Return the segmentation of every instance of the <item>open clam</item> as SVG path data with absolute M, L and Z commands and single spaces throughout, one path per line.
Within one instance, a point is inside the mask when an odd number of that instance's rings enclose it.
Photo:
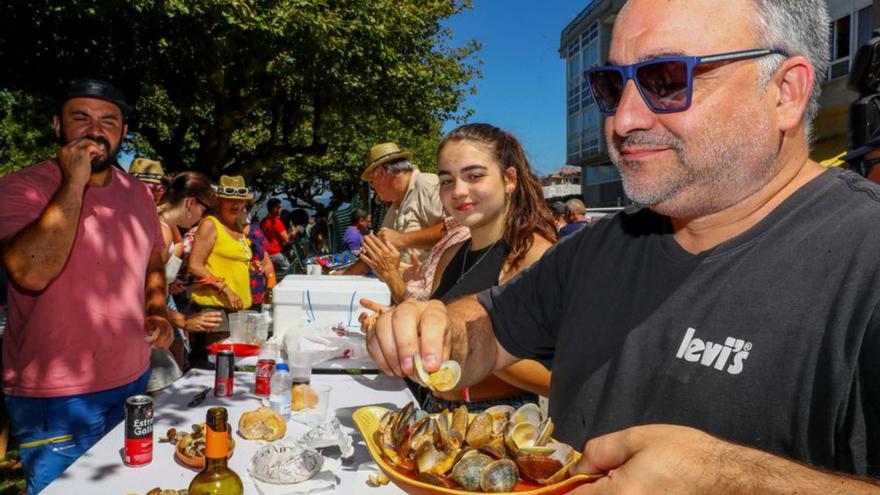
M 566 477 L 571 463 L 575 460 L 575 452 L 571 446 L 555 442 L 543 447 L 532 447 L 520 449 L 515 455 L 514 460 L 523 478 L 541 484 L 551 484 Z
M 416 353 L 414 356 L 414 366 L 418 380 L 426 387 L 432 390 L 443 392 L 451 390 L 457 385 L 461 377 L 461 367 L 458 362 L 450 360 L 442 362 L 439 369 L 432 373 L 428 373 L 425 369 L 420 354 Z
M 493 462 L 493 459 L 487 455 L 474 450 L 470 450 L 454 465 L 451 475 L 453 480 L 467 490 L 472 491 L 476 491 L 480 489 L 480 482 L 482 473 L 487 466 Z

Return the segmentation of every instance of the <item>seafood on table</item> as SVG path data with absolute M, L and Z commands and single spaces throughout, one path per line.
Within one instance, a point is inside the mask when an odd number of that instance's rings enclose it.
M 164 437 L 159 439 L 159 443 L 170 443 L 175 445 L 175 454 L 182 462 L 193 467 L 203 467 L 205 463 L 205 453 L 206 445 L 205 430 L 206 426 L 205 423 L 201 423 L 191 425 L 191 431 L 186 433 L 174 428 L 170 428 Z M 229 437 L 229 456 L 231 456 L 235 446 L 235 442 L 232 435 L 232 430 L 231 426 L 227 425 L 227 429 Z
M 552 440 L 553 422 L 549 417 L 545 417 L 538 405 L 529 402 L 518 409 L 508 406 L 495 406 L 472 416 L 464 404 L 451 412 L 447 410 L 437 414 L 429 414 L 408 404 L 398 411 L 390 411 L 381 418 L 373 439 L 386 462 L 426 483 L 447 488 L 487 492 L 510 492 L 520 479 L 539 485 L 555 484 L 568 478 L 570 468 L 578 458 L 578 454 L 571 446 Z
M 188 495 L 188 489 L 182 489 L 178 490 L 170 489 L 163 489 L 156 487 L 146 493 L 146 495 Z
M 286 430 L 286 423 L 283 417 L 270 408 L 264 406 L 252 411 L 246 412 L 241 415 L 238 426 L 240 435 L 244 438 L 250 440 L 259 440 L 272 441 L 284 437 Z

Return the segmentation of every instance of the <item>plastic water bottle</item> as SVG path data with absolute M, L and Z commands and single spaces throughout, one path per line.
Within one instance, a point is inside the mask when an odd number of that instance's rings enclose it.
M 287 363 L 278 363 L 270 383 L 270 396 L 269 398 L 270 408 L 287 420 L 290 416 L 291 404 L 291 382 Z

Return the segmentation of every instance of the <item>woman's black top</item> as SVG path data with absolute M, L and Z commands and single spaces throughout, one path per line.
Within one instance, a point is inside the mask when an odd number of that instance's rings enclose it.
M 506 241 L 500 238 L 496 243 L 476 251 L 470 251 L 471 240 L 467 239 L 446 267 L 442 276 L 441 280 L 431 298 L 447 303 L 463 296 L 475 294 L 498 284 L 498 280 L 505 262 L 510 253 L 510 248 Z

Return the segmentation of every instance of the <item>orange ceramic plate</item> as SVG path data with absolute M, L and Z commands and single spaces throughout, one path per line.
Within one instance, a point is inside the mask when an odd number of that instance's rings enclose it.
M 184 454 L 180 449 L 175 446 L 175 457 L 183 463 L 189 466 L 197 468 L 205 468 L 205 457 L 195 457 Z M 229 442 L 229 453 L 227 457 L 231 459 L 235 446 L 235 442 L 230 429 Z M 201 427 L 205 428 L 205 423 L 201 423 Z
M 461 495 L 471 495 L 475 492 L 434 486 L 415 479 L 411 474 L 393 467 L 384 460 L 379 446 L 374 443 L 374 432 L 378 429 L 379 421 L 389 409 L 379 406 L 366 406 L 360 408 L 353 413 L 352 417 L 366 444 L 374 460 L 380 469 L 394 484 L 407 493 L 415 495 L 434 495 L 438 494 Z M 592 482 L 603 475 L 576 475 L 553 485 L 538 485 L 520 480 L 512 493 L 519 495 L 555 495 L 565 493 L 585 483 Z

